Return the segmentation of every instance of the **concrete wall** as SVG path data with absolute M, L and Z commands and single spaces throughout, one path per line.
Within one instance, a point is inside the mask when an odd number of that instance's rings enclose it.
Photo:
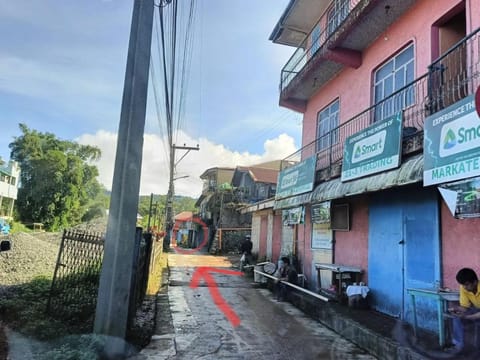
M 363 277 L 364 282 L 368 282 L 368 196 L 361 196 L 359 197 L 353 197 L 348 199 L 350 210 L 350 231 L 334 231 L 334 263 L 359 267 L 364 270 Z M 338 202 L 343 204 L 343 201 Z
M 480 253 L 478 250 L 480 247 L 480 234 L 478 230 L 480 227 L 480 218 L 472 219 L 458 219 L 454 218 L 442 199 L 441 208 L 441 222 L 442 254 L 443 270 L 442 274 L 443 278 L 443 285 L 452 289 L 458 289 L 459 285 L 456 282 L 455 277 L 458 270 L 463 267 L 470 267 L 474 269 L 480 277 Z
M 282 214 L 281 210 L 277 210 L 274 213 L 273 224 L 273 228 L 272 251 L 272 262 L 276 263 L 280 256 L 281 246 L 282 230 L 283 226 L 282 221 Z
M 362 54 L 362 65 L 357 69 L 346 67 L 343 71 L 330 81 L 316 94 L 309 101 L 304 115 L 302 144 L 306 145 L 315 140 L 317 113 L 339 97 L 340 104 L 340 123 L 346 122 L 354 116 L 371 106 L 373 102 L 372 85 L 372 76 L 374 71 L 392 56 L 409 44 L 413 42 L 415 47 L 415 78 L 419 77 L 427 72 L 428 65 L 432 62 L 431 45 L 431 26 L 447 12 L 459 4 L 461 0 L 449 0 L 435 1 L 434 7 L 431 0 L 423 0 L 416 3 L 405 15 L 392 25 L 367 49 Z M 475 15 L 479 13 L 480 2 L 470 0 L 470 4 L 475 8 Z M 478 27 L 478 17 L 471 21 Z M 474 19 L 474 14 L 470 17 Z
M 263 259 L 266 255 L 267 245 L 268 223 L 268 212 L 263 212 L 261 216 L 260 233 L 259 251 L 258 256 L 259 259 Z

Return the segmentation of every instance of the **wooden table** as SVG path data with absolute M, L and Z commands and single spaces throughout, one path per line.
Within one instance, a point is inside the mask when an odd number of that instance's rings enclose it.
M 415 298 L 418 296 L 434 299 L 437 303 L 438 331 L 439 329 L 439 344 L 441 347 L 445 346 L 445 334 L 444 317 L 444 313 L 447 309 L 447 301 L 459 301 L 459 291 L 443 291 L 432 289 L 419 289 L 411 288 L 407 289 L 407 293 L 411 296 L 411 301 L 413 313 L 414 327 L 414 333 L 417 337 L 417 322 L 416 309 Z
M 356 267 L 337 264 L 319 263 L 315 263 L 315 267 L 317 271 L 317 280 L 318 288 L 322 289 L 321 285 L 321 281 L 320 270 L 328 270 L 334 273 L 338 274 L 338 282 L 336 294 L 336 298 L 340 299 L 343 292 L 342 281 L 348 279 L 352 279 L 352 276 L 356 278 L 348 283 L 358 282 L 360 281 L 360 277 L 362 273 L 362 269 Z

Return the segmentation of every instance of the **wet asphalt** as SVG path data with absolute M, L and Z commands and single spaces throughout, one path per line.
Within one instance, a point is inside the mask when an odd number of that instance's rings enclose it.
M 234 271 L 238 269 L 232 258 L 207 255 L 195 255 L 169 254 L 169 288 L 160 297 L 157 319 L 157 331 L 151 342 L 135 359 L 141 360 L 152 359 L 236 359 L 306 360 L 321 359 L 376 359 L 364 351 L 314 320 L 309 318 L 288 302 L 277 302 L 271 291 L 259 287 L 250 277 L 219 273 L 223 270 Z M 192 282 L 202 272 L 208 276 L 202 276 Z

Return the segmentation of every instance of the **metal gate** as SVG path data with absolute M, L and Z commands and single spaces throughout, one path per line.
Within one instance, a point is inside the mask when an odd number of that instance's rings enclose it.
M 369 285 L 372 291 L 372 305 L 377 310 L 409 322 L 413 321 L 410 301 L 406 288 L 434 288 L 435 284 L 440 278 L 440 250 L 438 197 L 435 189 L 424 189 L 419 186 L 414 188 L 392 190 L 374 194 L 370 197 L 369 212 L 369 246 L 368 253 Z M 428 329 L 436 330 L 436 306 L 433 302 L 425 301 L 417 306 L 417 313 Z

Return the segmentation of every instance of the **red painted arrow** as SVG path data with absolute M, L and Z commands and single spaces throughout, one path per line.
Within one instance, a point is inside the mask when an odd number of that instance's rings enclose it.
M 225 274 L 229 275 L 242 276 L 243 274 L 242 272 L 224 269 L 220 269 L 211 267 L 198 267 L 192 277 L 190 284 L 190 288 L 194 289 L 198 287 L 201 280 L 203 279 L 207 285 L 210 293 L 215 304 L 224 314 L 234 327 L 238 326 L 240 323 L 240 318 L 226 302 L 222 296 L 218 288 L 216 281 L 210 273 L 213 272 Z

